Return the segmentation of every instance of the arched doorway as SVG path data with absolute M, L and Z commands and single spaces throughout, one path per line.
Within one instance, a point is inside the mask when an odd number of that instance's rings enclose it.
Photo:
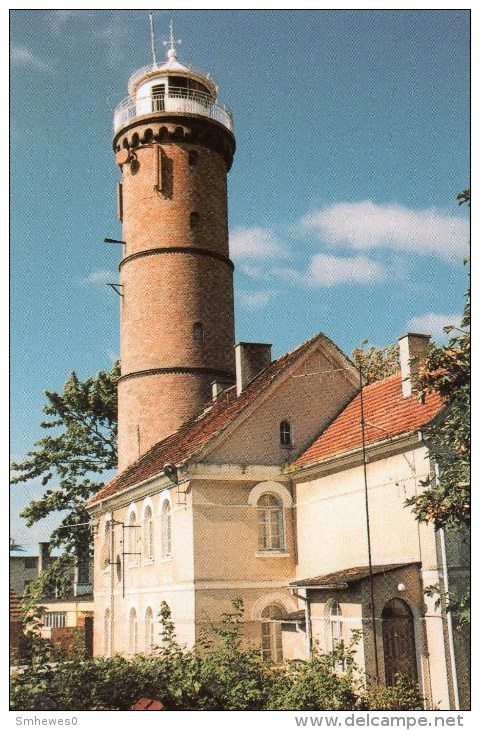
M 382 614 L 382 630 L 386 686 L 394 685 L 395 675 L 400 674 L 417 683 L 418 678 L 415 645 L 415 639 L 413 615 L 410 608 L 406 602 L 398 598 L 394 598 L 385 605 Z

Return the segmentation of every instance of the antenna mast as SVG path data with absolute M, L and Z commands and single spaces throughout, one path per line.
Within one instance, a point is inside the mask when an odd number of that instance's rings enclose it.
M 156 66 L 155 39 L 154 35 L 153 12 L 149 10 L 149 19 L 150 33 L 151 51 L 152 55 L 153 65 Z

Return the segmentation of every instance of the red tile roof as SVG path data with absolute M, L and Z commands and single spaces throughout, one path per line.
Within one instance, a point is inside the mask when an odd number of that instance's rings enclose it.
M 164 710 L 165 708 L 161 701 L 147 698 L 141 698 L 132 708 L 132 710 L 137 711 L 155 711 Z
M 365 387 L 363 392 L 365 431 L 366 444 L 371 444 L 418 429 L 428 423 L 441 409 L 443 405 L 441 398 L 437 394 L 428 395 L 423 405 L 415 395 L 406 398 L 402 397 L 401 374 L 395 374 L 383 380 L 377 381 Z M 360 419 L 360 396 L 358 393 L 339 415 L 295 461 L 292 467 L 303 467 L 358 448 L 362 447 L 362 437 Z
M 87 503 L 87 507 L 116 494 L 131 486 L 156 475 L 162 471 L 165 463 L 180 464 L 199 451 L 215 436 L 222 431 L 271 385 L 273 380 L 277 378 L 303 355 L 317 340 L 328 339 L 321 333 L 308 340 L 291 352 L 283 355 L 253 379 L 237 399 L 235 385 L 222 392 L 218 399 L 199 415 L 186 422 L 179 430 L 155 445 L 139 459 L 108 483 L 93 497 Z

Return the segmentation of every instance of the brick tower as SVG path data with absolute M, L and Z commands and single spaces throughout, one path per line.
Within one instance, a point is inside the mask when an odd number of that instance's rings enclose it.
M 234 355 L 233 268 L 228 249 L 227 192 L 226 175 L 232 164 L 235 145 L 231 113 L 217 101 L 216 86 L 209 76 L 178 63 L 172 32 L 166 63 L 140 69 L 129 79 L 128 96 L 115 110 L 113 144 L 122 177 L 119 187 L 119 215 L 123 222 L 124 253 L 120 264 L 121 300 L 121 375 L 118 388 L 119 414 L 119 469 L 124 469 L 157 442 L 175 431 L 188 419 L 200 411 L 212 394 L 212 381 L 234 382 Z

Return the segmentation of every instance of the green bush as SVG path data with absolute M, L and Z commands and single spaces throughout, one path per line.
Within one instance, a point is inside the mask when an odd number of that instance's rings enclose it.
M 195 650 L 187 650 L 178 644 L 168 605 L 161 604 L 161 643 L 150 656 L 138 655 L 130 661 L 119 656 L 111 658 L 64 660 L 51 664 L 37 653 L 29 666 L 15 672 L 12 677 L 11 706 L 12 710 L 56 710 L 69 711 L 92 710 L 128 710 L 142 697 L 160 699 L 169 710 L 379 710 L 409 710 L 424 709 L 416 686 L 400 676 L 393 687 L 365 687 L 354 661 L 354 645 L 323 655 L 316 650 L 310 660 L 287 662 L 284 667 L 274 667 L 262 659 L 259 651 L 246 645 L 242 636 L 242 601 L 234 601 L 232 612 L 224 614 L 219 625 L 211 625 Z

